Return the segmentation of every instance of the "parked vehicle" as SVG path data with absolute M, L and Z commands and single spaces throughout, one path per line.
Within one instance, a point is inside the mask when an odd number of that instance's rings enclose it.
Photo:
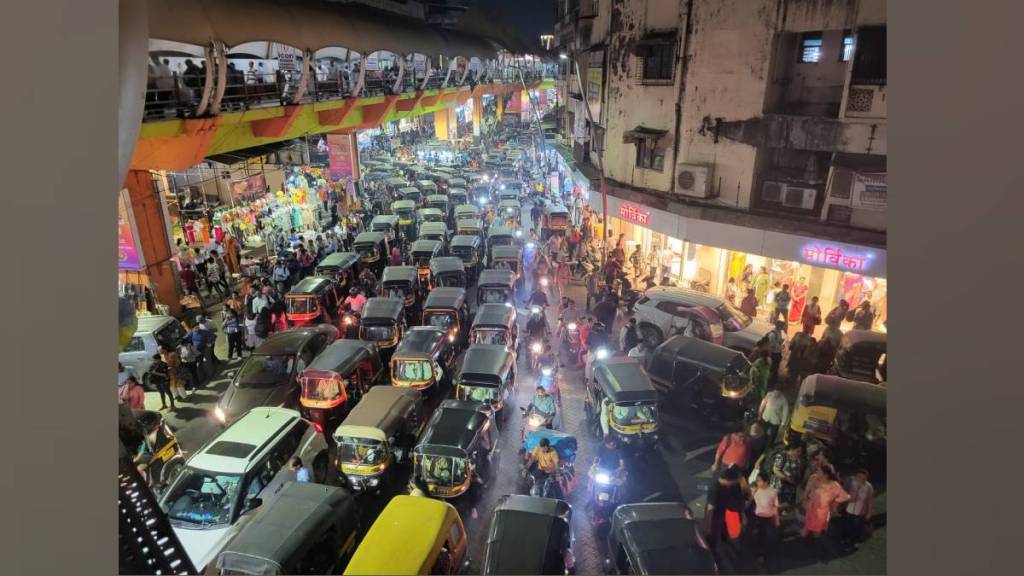
M 187 333 L 185 328 L 180 321 L 170 316 L 147 316 L 138 318 L 136 331 L 129 342 L 118 355 L 118 361 L 142 384 L 151 390 L 156 387 L 148 383 L 147 375 L 152 364 L 154 355 L 160 353 L 160 346 L 166 346 L 175 349 Z
M 554 575 L 563 576 L 573 569 L 574 563 L 572 551 L 573 538 L 571 526 L 572 507 L 564 500 L 517 495 L 505 495 L 498 500 L 492 519 L 484 558 L 483 575 Z
M 620 505 L 613 514 L 606 548 L 608 555 L 604 562 L 605 574 L 652 575 L 687 574 L 718 574 L 718 569 L 712 554 L 700 533 L 698 522 L 693 519 L 692 513 L 682 502 L 651 502 Z
M 716 312 L 722 323 L 723 331 L 722 344 L 728 347 L 749 355 L 756 345 L 772 328 L 768 323 L 758 319 L 749 317 L 724 299 L 692 290 L 673 287 L 655 287 L 647 290 L 642 298 L 636 302 L 635 309 L 640 334 L 652 349 L 675 333 L 678 326 L 688 324 L 694 315 L 686 309 L 697 307 L 706 307 Z
M 844 334 L 837 352 L 830 373 L 849 379 L 862 381 L 876 384 L 882 381 L 878 369 L 887 351 L 887 333 L 854 329 L 848 331 Z

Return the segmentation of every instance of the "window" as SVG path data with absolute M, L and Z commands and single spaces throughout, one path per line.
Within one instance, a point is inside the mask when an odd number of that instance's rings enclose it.
M 674 65 L 674 44 L 660 44 L 647 46 L 642 53 L 643 66 L 642 67 L 642 80 L 671 81 L 673 77 Z
M 799 59 L 799 63 L 816 63 L 820 61 L 822 53 L 822 46 L 823 44 L 821 32 L 803 33 L 801 40 Z
M 145 346 L 144 342 L 142 338 L 137 336 L 132 338 L 122 351 L 123 352 L 138 352 L 145 351 Z
M 653 140 L 642 138 L 636 141 L 636 148 L 637 152 L 636 163 L 637 167 L 659 171 L 663 171 L 664 165 L 664 150 L 657 148 Z
M 841 55 L 841 62 L 846 62 L 851 61 L 854 50 L 854 36 L 849 31 L 845 31 L 843 37 Z

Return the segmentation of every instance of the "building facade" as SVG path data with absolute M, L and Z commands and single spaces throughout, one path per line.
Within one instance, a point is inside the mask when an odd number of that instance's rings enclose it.
M 564 54 L 560 90 L 568 96 L 561 127 L 578 166 L 594 180 L 600 153 L 606 181 L 610 230 L 647 255 L 678 282 L 725 296 L 730 277 L 742 290 L 765 270 L 770 284 L 787 283 L 820 298 L 825 311 L 844 297 L 854 305 L 869 299 L 885 318 L 886 174 L 886 0 L 559 0 L 556 27 L 557 50 Z M 767 309 L 771 292 L 758 288 L 758 297 Z M 591 196 L 594 209 L 601 210 L 600 194 Z

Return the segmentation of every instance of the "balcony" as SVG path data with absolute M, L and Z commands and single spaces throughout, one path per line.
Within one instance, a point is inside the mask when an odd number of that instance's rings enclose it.
M 873 84 L 851 84 L 847 95 L 843 118 L 848 119 L 885 120 L 887 116 L 887 109 L 886 86 Z

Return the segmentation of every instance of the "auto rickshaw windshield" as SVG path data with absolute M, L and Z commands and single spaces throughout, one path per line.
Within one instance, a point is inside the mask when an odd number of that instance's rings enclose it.
M 510 290 L 506 288 L 494 287 L 481 287 L 479 290 L 481 297 L 483 303 L 505 303 L 510 295 Z
M 416 266 L 421 268 L 425 268 L 429 267 L 431 258 L 430 254 L 425 256 L 414 256 L 415 267 Z
M 394 326 L 384 325 L 363 325 L 361 329 L 363 338 L 367 340 L 376 341 L 390 341 L 394 336 Z
M 356 245 L 354 248 L 356 252 L 358 252 L 361 257 L 365 259 L 370 259 L 378 257 L 378 248 L 374 245 Z
M 317 308 L 317 303 L 315 298 L 311 296 L 289 296 L 286 298 L 287 302 L 287 314 L 306 314 L 316 312 Z
M 381 441 L 367 438 L 353 437 L 341 437 L 338 448 L 339 452 L 339 458 L 344 462 L 359 465 L 376 465 L 381 463 L 386 457 L 386 451 Z
M 302 386 L 302 398 L 314 402 L 332 402 L 338 400 L 341 396 L 341 391 L 345 385 L 344 381 L 337 377 L 321 378 L 306 377 L 301 380 Z
M 435 281 L 435 287 L 465 287 L 465 282 L 458 274 L 444 274 L 438 276 Z
M 497 328 L 485 329 L 477 328 L 474 332 L 473 344 L 479 344 L 508 345 L 508 336 L 506 330 Z
M 650 404 L 632 405 L 627 405 L 615 404 L 612 408 L 612 417 L 619 425 L 635 425 L 648 423 L 656 421 L 657 412 L 655 406 Z
M 425 325 L 436 328 L 447 330 L 455 326 L 455 317 L 453 312 L 447 312 L 435 311 L 433 312 L 428 312 L 425 319 L 426 320 Z
M 415 381 L 423 381 L 430 380 L 433 376 L 431 363 L 426 360 L 396 360 L 394 363 L 394 372 L 397 380 L 410 382 Z
M 488 403 L 496 401 L 500 398 L 499 389 L 491 386 L 468 384 L 465 383 L 460 385 L 465 399 L 480 402 Z
M 419 477 L 425 482 L 442 486 L 454 486 L 461 485 L 466 479 L 466 463 L 462 460 L 447 456 L 422 455 L 417 458 L 416 466 Z
M 404 288 L 396 286 L 389 286 L 387 287 L 383 287 L 381 293 L 381 297 L 389 298 L 393 298 L 404 299 L 406 296 L 406 292 Z

